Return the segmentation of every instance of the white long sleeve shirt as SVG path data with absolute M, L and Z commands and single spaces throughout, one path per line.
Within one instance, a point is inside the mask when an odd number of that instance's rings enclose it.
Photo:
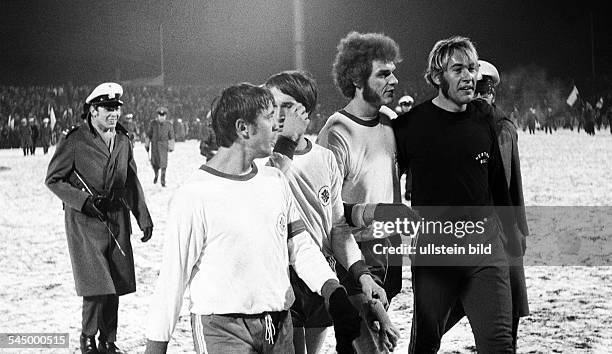
M 333 153 L 329 150 L 306 139 L 307 147 L 302 151 L 296 151 L 291 162 L 286 168 L 285 174 L 292 192 L 297 202 L 296 206 L 309 234 L 320 248 L 325 256 L 333 255 L 335 259 L 347 269 L 354 263 L 362 259 L 361 252 L 351 233 L 351 228 L 346 224 L 341 193 L 342 187 L 342 179 Z M 260 165 L 268 164 L 268 159 L 260 159 L 255 161 Z M 272 163 L 276 162 L 273 156 Z
M 335 156 L 340 173 L 343 179 L 342 192 L 342 200 L 346 203 L 354 204 L 361 203 L 386 203 L 401 202 L 401 198 L 397 167 L 397 156 L 394 135 L 389 117 L 381 113 L 376 119 L 367 121 L 354 116 L 344 111 L 340 111 L 331 115 L 318 135 L 317 142 L 332 151 Z M 359 242 L 361 234 L 367 234 L 366 239 L 371 239 L 372 227 L 352 230 Z
M 337 279 L 317 246 L 307 232 L 296 208 L 296 203 L 286 180 L 280 171 L 271 167 L 258 167 L 253 166 L 252 172 L 242 176 L 228 175 L 204 166 L 186 183 L 178 189 L 170 202 L 162 264 L 156 289 L 151 304 L 147 339 L 158 341 L 169 341 L 179 315 L 185 289 L 189 287 L 191 313 L 202 315 L 234 313 L 245 314 L 258 314 L 263 312 L 288 310 L 295 299 L 289 280 L 288 269 L 290 263 L 311 290 L 320 294 L 322 285 L 329 279 Z

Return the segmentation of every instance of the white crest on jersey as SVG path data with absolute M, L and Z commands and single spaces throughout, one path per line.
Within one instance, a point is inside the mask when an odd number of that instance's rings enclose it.
M 276 227 L 280 237 L 288 237 L 287 232 L 287 220 L 285 215 L 281 213 L 278 217 Z

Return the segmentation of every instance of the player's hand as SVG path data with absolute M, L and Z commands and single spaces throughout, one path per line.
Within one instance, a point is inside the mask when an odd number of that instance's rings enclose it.
M 145 227 L 143 231 L 144 236 L 140 239 L 143 243 L 148 241 L 151 239 L 153 230 L 153 226 L 148 226 L 150 227 Z
M 395 348 L 400 337 L 400 333 L 391 322 L 382 304 L 379 300 L 373 299 L 366 304 L 367 322 L 372 329 L 379 334 L 379 341 L 378 345 L 392 352 Z
M 269 165 L 278 169 L 282 172 L 285 173 L 290 167 L 292 163 L 292 160 L 286 156 L 282 154 L 277 152 L 273 152 L 269 159 Z
M 361 286 L 362 292 L 368 302 L 375 299 L 380 301 L 385 309 L 387 309 L 389 305 L 385 290 L 373 280 L 372 276 L 368 274 L 363 274 L 359 279 Z
M 306 111 L 305 107 L 301 104 L 296 102 L 293 104 L 286 102 L 281 105 L 279 123 L 279 134 L 296 141 L 303 135 L 304 135 L 310 122 L 309 115 Z

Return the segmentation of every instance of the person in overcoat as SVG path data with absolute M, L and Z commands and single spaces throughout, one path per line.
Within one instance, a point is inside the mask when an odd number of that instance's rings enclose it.
M 18 134 L 20 143 L 20 147 L 22 148 L 24 156 L 30 155 L 32 148 L 33 141 L 32 138 L 32 130 L 28 123 L 27 118 L 21 118 L 21 124 L 18 129 Z
M 48 150 L 51 143 L 52 137 L 52 130 L 49 124 L 49 118 L 44 118 L 43 121 L 43 125 L 40 130 L 40 141 L 43 148 L 43 151 L 45 155 L 48 153 Z
M 32 144 L 30 148 L 30 153 L 31 155 L 35 155 L 35 153 L 38 141 L 39 135 L 39 130 L 38 126 L 34 117 L 30 117 L 28 120 L 31 131 L 32 131 L 31 136 L 32 140 Z
M 153 183 L 157 183 L 160 168 L 161 170 L 161 184 L 164 188 L 166 184 L 166 171 L 168 164 L 168 152 L 172 152 L 174 149 L 175 137 L 173 126 L 171 122 L 167 120 L 168 110 L 164 107 L 160 107 L 157 112 L 157 119 L 152 121 L 147 132 L 147 140 L 145 147 L 148 152 L 150 152 L 150 161 L 154 171 L 155 175 Z
M 144 234 L 142 242 L 148 241 L 152 235 L 153 225 L 138 178 L 132 148 L 126 130 L 117 122 L 120 114 L 122 87 L 114 83 L 104 83 L 95 88 L 85 101 L 84 124 L 71 129 L 58 146 L 49 164 L 45 183 L 50 190 L 60 198 L 64 205 L 66 233 L 77 295 L 83 297 L 81 348 L 82 353 L 115 353 L 121 352 L 115 344 L 117 331 L 117 316 L 119 296 L 136 292 L 134 260 L 130 238 L 131 233 L 130 210 Z M 99 344 L 96 348 L 95 335 L 99 332 Z

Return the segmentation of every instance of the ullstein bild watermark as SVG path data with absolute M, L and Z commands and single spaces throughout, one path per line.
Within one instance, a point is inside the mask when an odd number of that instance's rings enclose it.
M 418 246 L 403 244 L 394 247 L 390 246 L 384 246 L 380 244 L 374 244 L 373 249 L 374 253 L 378 254 L 399 255 L 406 255 L 410 256 L 415 255 L 467 255 L 465 254 L 474 255 L 490 255 L 492 252 L 492 248 L 491 244 L 469 244 L 466 246 L 461 246 L 454 244 L 449 246 L 445 245 L 436 245 L 430 244 L 423 246 L 416 247 Z
M 373 245 L 372 251 L 382 254 L 407 256 L 403 260 L 394 258 L 396 265 L 414 265 L 413 256 L 434 256 L 433 265 L 481 264 L 482 257 L 491 254 L 507 255 L 503 243 L 505 239 L 503 220 L 502 216 L 506 214 L 516 215 L 520 210 L 514 207 L 497 207 L 483 219 L 469 217 L 472 210 L 467 207 L 442 207 L 419 208 L 419 214 L 424 217 L 419 220 L 399 219 L 391 221 L 376 221 L 372 223 L 372 234 L 375 238 L 382 239 L 395 234 L 402 235 L 402 244 Z M 612 266 L 612 206 L 527 206 L 525 210 L 525 217 L 528 227 L 515 231 L 517 237 L 522 237 L 524 249 L 523 261 L 525 266 Z M 435 217 L 458 216 L 452 221 Z M 469 215 L 464 220 L 456 221 L 465 215 Z

